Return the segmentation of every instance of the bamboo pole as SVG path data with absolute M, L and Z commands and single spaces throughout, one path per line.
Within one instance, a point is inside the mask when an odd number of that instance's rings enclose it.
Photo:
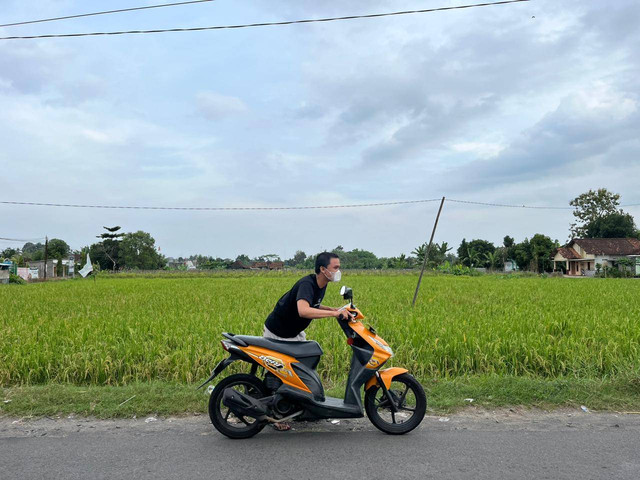
M 422 279 L 426 264 L 432 244 L 438 223 L 441 212 L 445 201 L 445 197 L 443 196 L 441 201 L 432 232 L 424 257 L 421 271 L 412 302 L 412 307 L 416 306 L 415 305 Z

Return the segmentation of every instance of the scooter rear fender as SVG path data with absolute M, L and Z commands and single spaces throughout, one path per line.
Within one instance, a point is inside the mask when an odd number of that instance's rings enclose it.
M 391 384 L 391 382 L 394 377 L 408 372 L 408 370 L 403 368 L 394 367 L 379 371 L 380 376 L 386 388 L 389 389 Z M 377 376 L 372 376 L 367 382 L 365 386 L 365 391 L 378 384 Z
M 219 362 L 217 366 L 213 370 L 211 375 L 206 381 L 196 388 L 196 390 L 200 389 L 213 380 L 229 365 L 234 362 L 240 360 L 246 361 L 250 363 L 255 363 L 248 357 L 242 352 L 238 351 L 232 351 L 229 357 L 226 358 Z

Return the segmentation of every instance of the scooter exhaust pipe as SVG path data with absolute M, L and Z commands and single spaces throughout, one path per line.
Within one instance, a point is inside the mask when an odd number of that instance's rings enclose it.
M 265 420 L 271 413 L 267 406 L 260 401 L 252 397 L 234 390 L 232 388 L 228 388 L 223 392 L 222 403 L 232 411 L 237 416 L 246 416 L 260 420 Z

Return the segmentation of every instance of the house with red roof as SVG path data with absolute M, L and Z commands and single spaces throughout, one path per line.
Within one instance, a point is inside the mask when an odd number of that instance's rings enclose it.
M 635 274 L 640 276 L 640 240 L 633 238 L 591 238 L 587 239 L 574 239 L 565 246 L 557 249 L 553 258 L 554 270 L 564 270 L 567 275 L 581 275 L 594 276 L 597 263 L 603 267 L 617 267 L 620 260 L 624 258 L 628 258 L 635 262 Z

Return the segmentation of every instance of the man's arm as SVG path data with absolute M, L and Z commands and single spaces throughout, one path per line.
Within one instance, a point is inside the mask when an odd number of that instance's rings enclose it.
M 313 319 L 333 317 L 338 317 L 341 315 L 349 312 L 343 311 L 339 311 L 338 309 L 334 309 L 330 307 L 319 308 L 315 308 L 311 307 L 308 301 L 300 298 L 297 302 L 298 313 L 300 317 L 309 319 Z
M 339 309 L 337 308 L 331 307 L 323 305 L 320 305 L 319 308 L 321 310 L 333 311 L 337 311 Z

